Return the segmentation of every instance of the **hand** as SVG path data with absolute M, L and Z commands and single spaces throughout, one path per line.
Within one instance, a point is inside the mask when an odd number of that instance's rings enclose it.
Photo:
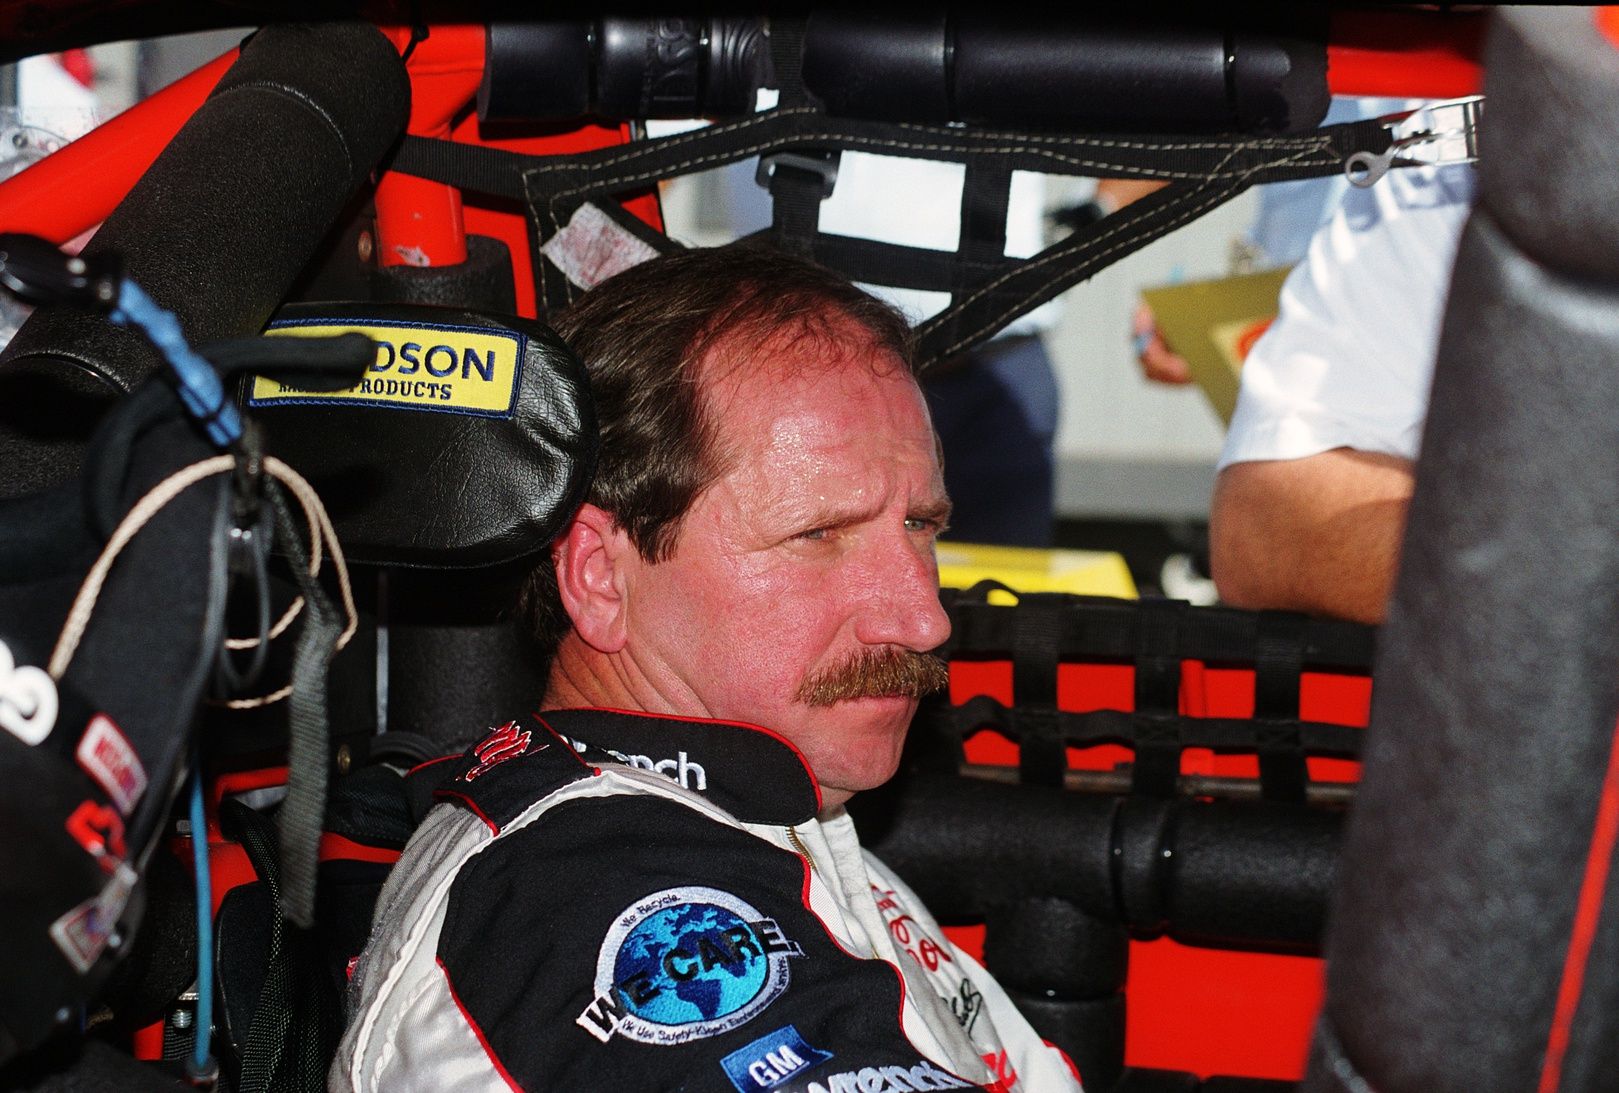
M 1170 348 L 1156 329 L 1152 310 L 1144 303 L 1140 303 L 1135 311 L 1132 326 L 1138 362 L 1145 378 L 1152 382 L 1179 386 L 1191 383 L 1193 379 L 1190 367 L 1185 359 Z

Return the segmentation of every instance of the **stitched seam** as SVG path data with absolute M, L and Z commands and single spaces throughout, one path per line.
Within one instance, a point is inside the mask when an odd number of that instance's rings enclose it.
M 1012 278 L 1068 256 L 1068 251 L 1033 258 L 971 292 L 952 309 L 963 309 Z M 1223 189 L 1213 193 L 1208 199 L 1177 215 L 1167 224 L 1160 236 L 1189 221 L 1230 197 Z M 1021 305 L 1013 305 L 991 320 L 980 324 L 975 332 L 959 339 L 940 354 L 948 357 L 976 339 L 978 331 L 995 328 L 1018 314 Z M 1239 182 L 1269 168 L 1295 162 L 1309 153 L 1309 149 L 1297 151 L 1294 155 L 1256 165 L 1244 171 L 1230 173 Z M 1092 262 L 1106 257 L 1132 241 L 1126 240 L 1090 256 Z M 1100 235 L 1092 242 L 1099 242 L 1134 225 L 1121 225 Z M 1221 162 L 1228 162 L 1242 149 L 1232 148 Z M 1208 177 L 1211 182 L 1225 175 L 1212 171 Z M 1191 200 L 1205 191 L 1192 191 L 1185 200 Z M 1166 203 L 1166 211 L 1174 207 Z M 927 336 L 925 328 L 919 336 Z
M 965 154 L 979 152 L 1001 156 L 1031 152 L 1044 155 L 1057 155 L 1032 146 L 1040 144 L 1062 144 L 1121 149 L 1183 151 L 1225 149 L 1229 153 L 1243 149 L 1296 149 L 1301 139 L 1307 141 L 1306 150 L 1331 152 L 1331 140 L 1325 136 L 1293 137 L 1258 137 L 1246 139 L 1234 148 L 1229 140 L 1163 143 L 992 131 L 980 131 L 983 140 L 974 142 L 920 144 L 887 142 L 873 136 L 828 128 L 823 132 L 802 135 L 800 139 L 808 141 L 820 139 L 881 142 L 887 146 Z M 608 167 L 659 150 L 712 140 L 715 132 L 736 133 L 768 124 L 780 118 L 819 114 L 814 108 L 786 108 L 734 123 L 724 129 L 707 128 L 660 139 L 654 144 L 635 147 L 600 161 L 595 167 Z M 574 165 L 566 163 L 543 163 L 526 169 L 535 172 L 567 170 Z M 1008 148 L 983 148 L 981 144 L 1010 138 L 1025 145 Z M 897 129 L 930 134 L 937 130 L 912 123 L 899 123 Z M 711 161 L 712 157 L 699 157 L 679 165 L 696 165 Z M 1073 160 L 1087 165 L 1116 166 L 1105 162 Z M 748 154 L 770 145 L 748 146 L 742 154 Z M 1069 157 L 1059 157 L 1059 161 L 1069 161 Z
M 967 144 L 884 142 L 883 148 L 956 154 L 984 155 L 1003 158 L 1019 155 L 1035 155 L 1046 161 L 1077 167 L 1161 178 L 1206 181 L 1245 177 L 1260 168 L 1223 172 L 1218 165 L 1210 171 L 1171 171 L 1066 155 L 1039 147 L 1019 146 L 986 149 Z M 626 186 L 684 173 L 687 169 L 720 162 L 728 162 L 779 146 L 780 139 L 745 145 L 722 152 L 694 157 L 610 181 L 614 186 Z M 1213 145 L 1227 149 L 1222 164 L 1243 151 L 1277 149 L 1291 153 L 1274 163 L 1328 164 L 1336 160 L 1329 140 L 1319 139 L 1302 148 L 1287 144 L 1245 142 L 1237 146 Z M 809 141 L 875 142 L 875 138 L 845 132 L 829 131 L 794 139 Z M 652 149 L 642 148 L 582 169 L 596 172 L 634 158 L 649 155 Z M 528 176 L 544 172 L 581 169 L 577 165 L 561 163 L 533 165 L 523 169 L 526 184 Z M 552 202 L 594 189 L 601 184 L 594 180 L 554 192 Z M 1172 149 L 1181 146 L 1139 146 Z M 1308 158 L 1320 154 L 1319 161 Z

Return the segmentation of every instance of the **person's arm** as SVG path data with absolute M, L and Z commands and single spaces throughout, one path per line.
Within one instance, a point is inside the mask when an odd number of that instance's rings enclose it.
M 1210 518 L 1211 570 L 1223 602 L 1252 609 L 1278 609 L 1330 615 L 1371 623 L 1381 623 L 1394 578 L 1413 480 L 1413 463 L 1395 456 L 1338 448 L 1303 458 L 1234 463 L 1222 469 L 1217 477 Z

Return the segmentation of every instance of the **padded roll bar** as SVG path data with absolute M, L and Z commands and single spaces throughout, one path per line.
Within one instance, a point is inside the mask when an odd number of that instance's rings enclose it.
M 130 275 L 162 306 L 175 312 L 193 344 L 258 332 L 292 286 L 351 197 L 404 127 L 411 93 L 398 54 L 376 27 L 359 23 L 269 26 L 252 37 L 217 87 L 87 245 L 85 254 L 118 253 Z M 64 481 L 76 471 L 83 444 L 106 405 L 156 369 L 159 357 L 142 337 L 83 310 L 44 307 L 29 318 L 0 357 L 0 497 L 15 497 Z
M 805 86 L 823 100 L 830 115 L 896 121 L 1062 129 L 1084 132 L 1299 132 L 1318 126 L 1328 107 L 1325 10 L 1311 4 L 1267 8 L 1262 22 L 1243 20 L 1228 9 L 1220 22 L 1198 14 L 1170 23 L 1097 13 L 1047 15 L 1031 20 L 1026 13 L 985 9 L 905 14 L 848 7 L 818 10 L 810 15 L 805 34 L 803 69 Z

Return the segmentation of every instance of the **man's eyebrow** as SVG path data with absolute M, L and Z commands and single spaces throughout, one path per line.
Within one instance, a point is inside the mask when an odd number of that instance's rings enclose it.
M 953 502 L 947 498 L 934 498 L 920 501 L 911 507 L 911 515 L 923 517 L 943 523 L 947 523 L 953 511 Z

